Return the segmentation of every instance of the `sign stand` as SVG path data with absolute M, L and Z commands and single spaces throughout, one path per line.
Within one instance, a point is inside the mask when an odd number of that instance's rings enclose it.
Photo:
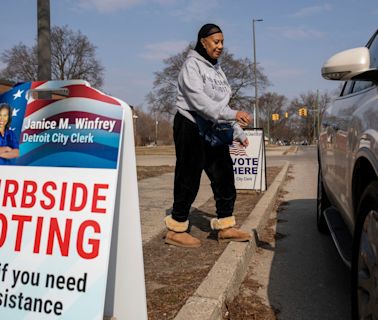
M 264 191 L 267 189 L 266 180 L 266 159 L 264 137 L 263 129 L 247 129 L 243 131 L 246 133 L 249 144 L 247 148 L 245 148 L 238 142 L 234 141 L 232 146 L 230 146 L 230 153 L 233 163 L 235 182 L 235 186 L 237 190 L 253 190 Z
M 105 306 L 104 320 L 123 320 L 134 319 L 147 320 L 146 298 L 144 276 L 144 271 L 141 233 L 136 165 L 133 130 L 132 115 L 131 109 L 127 107 L 124 128 L 124 133 L 120 161 L 120 167 L 117 192 L 115 213 L 113 227 L 110 257 Z

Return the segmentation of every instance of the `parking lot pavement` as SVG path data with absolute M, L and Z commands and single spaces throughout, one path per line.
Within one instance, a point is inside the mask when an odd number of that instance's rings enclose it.
M 316 198 L 317 176 L 316 148 L 310 146 L 302 149 L 292 161 L 291 177 L 284 188 L 283 204 L 278 215 L 278 223 L 276 229 L 276 242 L 263 250 L 263 254 L 255 258 L 254 265 L 250 272 L 250 277 L 261 285 L 259 293 L 265 301 L 279 311 L 278 320 L 297 320 L 308 319 L 319 320 L 350 319 L 350 275 L 348 269 L 341 260 L 330 237 L 319 233 L 316 228 Z
M 160 166 L 164 165 L 175 166 L 175 162 L 176 160 L 175 155 L 137 155 L 136 157 L 137 165 L 140 166 Z

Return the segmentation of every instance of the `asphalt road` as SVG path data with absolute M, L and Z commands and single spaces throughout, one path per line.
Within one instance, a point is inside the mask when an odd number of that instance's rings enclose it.
M 269 304 L 280 311 L 278 315 L 278 320 L 343 320 L 350 319 L 350 271 L 341 260 L 330 237 L 319 233 L 316 228 L 316 201 L 317 171 L 316 146 L 301 147 L 296 154 L 292 155 L 267 158 L 267 163 L 271 165 L 279 164 L 283 160 L 289 159 L 292 165 L 289 175 L 294 178 L 288 180 L 283 189 L 287 192 L 282 199 L 286 202 L 278 216 L 279 221 L 276 226 L 276 230 L 281 239 L 277 240 L 274 247 L 265 249 L 255 257 L 251 264 L 252 268 L 249 272 L 255 274 L 251 276 L 263 286 L 258 293 Z

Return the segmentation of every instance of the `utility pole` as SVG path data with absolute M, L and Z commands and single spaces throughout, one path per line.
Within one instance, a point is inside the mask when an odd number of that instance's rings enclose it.
M 37 6 L 38 44 L 38 80 L 51 80 L 51 48 L 50 15 L 50 0 L 37 0 Z
M 317 109 L 317 130 L 318 138 L 319 140 L 320 132 L 320 116 L 319 99 L 319 90 L 317 89 L 316 103 Z
M 313 135 L 313 139 L 314 143 L 315 141 L 319 135 L 319 105 L 318 101 L 319 95 L 319 90 L 317 90 L 316 97 L 314 102 L 313 113 L 312 111 L 313 117 L 313 127 L 314 125 L 313 131 L 314 131 Z
M 259 118 L 258 99 L 258 94 L 257 81 L 256 62 L 257 64 L 256 57 L 256 51 L 255 32 L 255 22 L 260 22 L 264 20 L 262 19 L 253 19 L 253 46 L 254 58 L 254 62 L 253 66 L 254 66 L 253 70 L 254 74 L 255 94 L 254 113 L 254 126 L 256 129 L 259 125 Z
M 137 123 L 138 115 L 137 115 L 133 106 L 130 106 L 132 110 L 132 114 L 134 130 L 134 143 L 136 147 L 137 144 Z
M 271 112 L 268 112 L 267 126 L 267 130 L 268 144 L 270 144 L 270 124 L 271 116 L 272 116 Z
M 157 116 L 155 113 L 155 146 L 157 146 L 158 142 L 158 123 Z

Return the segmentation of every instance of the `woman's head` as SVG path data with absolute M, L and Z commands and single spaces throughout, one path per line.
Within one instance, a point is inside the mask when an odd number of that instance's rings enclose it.
M 220 56 L 223 50 L 223 40 L 224 42 L 223 34 L 221 30 L 217 25 L 213 24 L 206 24 L 202 26 L 198 33 L 197 42 L 195 49 L 200 55 L 204 57 L 212 63 L 215 64 Z
M 12 120 L 12 114 L 10 106 L 8 104 L 2 103 L 4 104 L 0 104 L 0 129 L 3 128 L 8 129 Z

